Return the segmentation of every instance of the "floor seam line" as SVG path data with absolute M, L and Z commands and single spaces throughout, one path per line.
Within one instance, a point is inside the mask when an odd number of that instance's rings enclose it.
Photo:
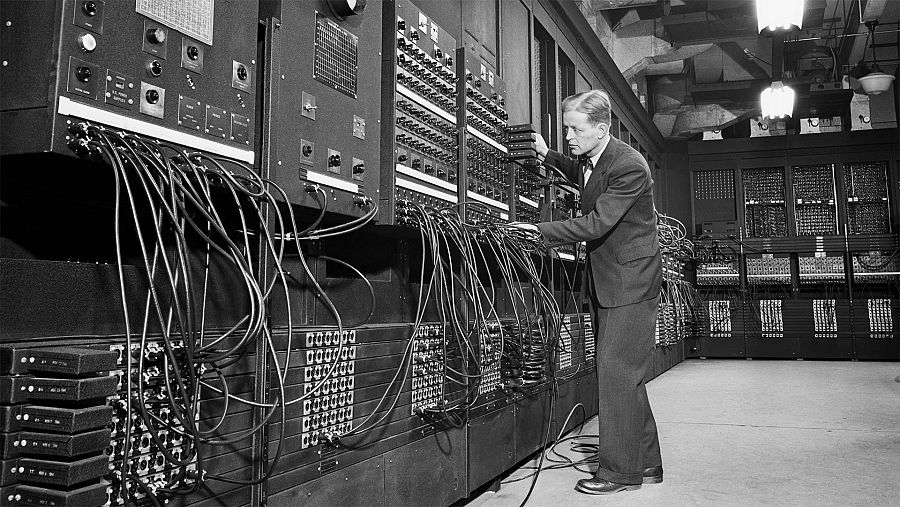
M 860 432 L 887 433 L 900 433 L 900 430 L 859 429 L 845 428 L 813 427 L 780 426 L 774 425 L 760 425 L 748 424 L 726 423 L 689 422 L 686 421 L 657 421 L 657 424 L 678 424 L 693 425 L 718 426 L 741 427 L 763 428 L 784 429 L 797 429 L 818 430 L 837 431 Z

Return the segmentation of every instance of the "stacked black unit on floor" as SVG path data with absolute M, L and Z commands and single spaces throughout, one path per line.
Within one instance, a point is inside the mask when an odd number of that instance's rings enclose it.
M 115 368 L 116 352 L 72 347 L 32 348 L 0 347 L 0 403 L 4 432 L 0 436 L 2 451 L 1 489 L 0 504 L 5 506 L 38 505 L 83 507 L 105 505 L 109 483 L 102 479 L 109 471 L 110 426 L 112 421 L 112 407 L 107 404 L 107 397 L 115 394 L 118 379 L 105 373 Z

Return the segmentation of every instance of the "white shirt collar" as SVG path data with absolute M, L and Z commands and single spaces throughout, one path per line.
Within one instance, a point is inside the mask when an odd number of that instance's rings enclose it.
M 590 157 L 591 164 L 588 169 L 591 170 L 595 167 L 599 159 L 602 155 L 609 143 L 610 139 L 609 133 L 601 141 L 601 148 L 596 155 Z
M 602 154 L 608 146 L 610 138 L 608 133 L 601 142 L 601 148 L 596 155 L 590 157 L 590 165 L 586 165 L 584 169 L 583 181 L 585 185 L 590 178 L 592 174 L 593 170 Z

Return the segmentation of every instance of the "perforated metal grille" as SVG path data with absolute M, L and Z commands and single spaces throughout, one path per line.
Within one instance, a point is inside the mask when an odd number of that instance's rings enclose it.
M 353 34 L 346 31 L 329 19 L 317 13 L 316 20 L 316 31 L 314 73 L 315 79 L 353 98 L 357 98 L 357 74 L 358 38 Z

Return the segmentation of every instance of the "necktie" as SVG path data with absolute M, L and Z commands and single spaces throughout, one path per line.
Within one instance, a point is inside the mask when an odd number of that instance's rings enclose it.
M 584 177 L 583 178 L 583 189 L 586 185 L 592 173 L 592 166 L 590 158 L 585 157 L 582 163 L 582 169 Z

